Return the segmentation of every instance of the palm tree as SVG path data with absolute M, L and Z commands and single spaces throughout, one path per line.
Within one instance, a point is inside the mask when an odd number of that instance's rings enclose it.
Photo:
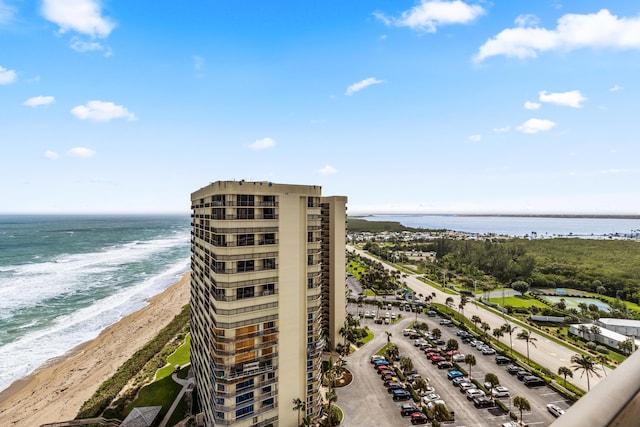
M 490 390 L 489 390 L 492 400 L 493 398 L 493 390 L 496 386 L 500 384 L 499 379 L 497 375 L 490 372 L 486 374 L 484 379 L 485 383 L 489 383 L 490 385 Z
M 478 323 L 479 325 L 482 321 L 482 320 L 479 316 L 475 315 L 472 315 L 471 320 L 475 327 L 477 331 L 478 329 Z
M 301 426 L 304 427 L 312 427 L 313 425 L 313 418 L 310 416 L 305 416 L 307 417 L 303 418 Z
M 418 393 L 422 395 L 426 390 L 428 386 L 427 382 L 424 378 L 419 377 L 417 379 L 416 377 L 414 384 L 414 388 Z
M 558 368 L 558 375 L 560 375 L 564 377 L 564 386 L 566 389 L 566 379 L 568 375 L 571 378 L 573 378 L 573 372 L 568 367 L 562 366 Z
M 596 325 L 592 325 L 589 329 L 589 332 L 594 336 L 590 339 L 595 340 L 595 336 L 601 333 L 601 331 L 600 327 Z
M 435 419 L 441 422 L 450 420 L 451 414 L 449 410 L 445 405 L 441 403 L 436 403 L 432 411 Z
M 467 303 L 468 303 L 468 299 L 466 295 L 460 295 L 460 301 L 458 307 L 460 311 L 461 315 L 461 322 L 463 322 L 464 314 L 464 308 Z
M 598 363 L 599 363 L 603 373 L 604 373 L 605 377 L 607 376 L 605 366 L 609 360 L 607 356 L 603 354 L 599 354 L 596 359 Z
M 395 344 L 391 344 L 386 348 L 385 352 L 385 356 L 389 362 L 393 364 L 393 363 L 397 358 L 399 355 L 399 349 Z
M 529 349 L 529 344 L 534 345 L 532 346 L 537 347 L 534 342 L 538 340 L 530 334 L 528 330 L 522 330 L 517 336 L 517 338 L 526 342 L 527 350 L 527 358 L 528 364 L 530 364 Z
M 521 424 L 522 422 L 523 414 L 522 416 L 523 411 L 529 411 L 531 410 L 531 406 L 529 401 L 524 397 L 520 396 L 515 396 L 513 399 L 513 404 L 520 412 L 520 420 Z
M 509 334 L 510 342 L 510 353 L 513 354 L 512 334 L 514 331 L 515 333 L 516 328 L 509 323 L 504 323 L 501 328 L 503 332 Z
M 587 378 L 588 391 L 590 391 L 590 376 L 594 375 L 600 379 L 600 374 L 596 370 L 595 361 L 589 356 L 582 354 L 577 354 L 571 357 L 572 367 L 574 371 L 582 371 L 581 377 L 586 374 Z
M 481 328 L 484 332 L 486 337 L 488 338 L 488 333 L 487 333 L 491 328 L 491 326 L 486 322 L 482 322 L 480 326 Z
M 468 370 L 468 374 L 470 380 L 471 378 L 471 368 L 476 365 L 476 359 L 474 355 L 472 354 L 467 354 L 466 356 L 465 354 L 464 362 L 469 366 Z
M 387 336 L 387 342 L 390 343 L 391 341 L 391 339 L 392 333 L 391 333 L 387 331 L 385 331 L 385 332 Z
M 298 412 L 298 422 L 297 424 L 299 427 L 300 423 L 300 415 L 301 411 L 306 411 L 306 403 L 299 398 L 295 398 L 292 402 L 294 406 L 293 405 L 293 410 Z
M 445 305 L 450 308 L 453 306 L 454 302 L 454 301 L 453 297 L 447 297 L 445 301 Z
M 434 338 L 437 340 L 440 338 L 442 333 L 440 329 L 438 328 L 434 328 L 431 332 Z
M 583 340 L 586 340 L 585 335 L 589 332 L 589 328 L 584 324 L 582 324 L 578 327 L 578 331 L 579 331 L 581 335 Z
M 327 411 L 329 423 L 330 426 L 337 425 L 337 420 L 334 420 L 333 412 L 332 408 L 332 404 L 337 401 L 338 397 L 337 392 L 336 394 L 335 390 L 331 390 L 326 393 L 327 405 Z
M 402 370 L 406 373 L 414 368 L 413 360 L 409 357 L 402 357 L 400 360 L 400 366 Z
M 494 328 L 492 332 L 493 335 L 499 343 L 500 338 L 503 336 L 504 336 L 504 331 L 501 329 L 503 328 Z
M 346 346 L 348 342 L 348 339 L 347 339 L 350 333 L 350 329 L 346 322 L 345 323 L 339 330 L 339 335 L 343 337 L 344 341 L 344 345 Z

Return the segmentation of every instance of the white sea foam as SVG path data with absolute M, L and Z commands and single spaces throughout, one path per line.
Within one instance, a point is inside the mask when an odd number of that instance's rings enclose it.
M 145 261 L 155 254 L 161 253 L 175 247 L 184 245 L 188 240 L 187 234 L 181 233 L 173 237 L 142 242 L 134 242 L 112 247 L 103 251 L 82 254 L 62 255 L 51 261 L 4 267 L 2 272 L 11 273 L 0 277 L 0 319 L 9 317 L 15 310 L 26 307 L 32 307 L 52 298 L 58 297 L 104 285 L 103 281 L 99 279 L 99 275 L 117 271 L 123 265 Z
M 31 373 L 49 359 L 61 356 L 78 345 L 98 336 L 100 332 L 125 316 L 143 307 L 147 299 L 163 291 L 171 284 L 177 281 L 181 274 L 188 270 L 189 259 L 182 259 L 167 268 L 159 274 L 149 277 L 130 287 L 94 303 L 90 306 L 76 311 L 72 314 L 60 317 L 45 329 L 31 332 L 20 339 L 4 346 L 0 347 L 0 390 L 5 389 L 13 382 Z

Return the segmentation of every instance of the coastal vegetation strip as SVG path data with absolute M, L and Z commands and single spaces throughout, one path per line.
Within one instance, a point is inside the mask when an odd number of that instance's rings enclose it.
M 186 333 L 189 323 L 189 305 L 185 305 L 180 313 L 152 340 L 139 350 L 118 369 L 114 375 L 103 383 L 92 397 L 83 404 L 76 418 L 77 419 L 92 418 L 100 416 L 111 404 L 130 381 L 148 368 L 149 362 L 162 355 L 164 348 L 170 355 L 183 341 L 176 342 L 176 337 Z M 151 379 L 158 366 L 158 360 L 154 367 L 146 377 Z M 176 344 L 173 348 L 167 349 L 167 345 L 172 342 Z

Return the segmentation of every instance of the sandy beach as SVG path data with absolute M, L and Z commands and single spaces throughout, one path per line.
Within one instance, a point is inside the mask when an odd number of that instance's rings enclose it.
M 175 284 L 162 293 L 149 300 L 149 304 L 140 310 L 131 314 L 105 330 L 95 339 L 77 348 L 65 357 L 51 362 L 26 378 L 13 384 L 0 394 L 0 425 L 9 426 L 34 427 L 42 424 L 73 419 L 77 414 L 82 404 L 95 392 L 102 382 L 111 376 L 121 365 L 171 321 L 189 301 L 189 274 L 187 273 Z

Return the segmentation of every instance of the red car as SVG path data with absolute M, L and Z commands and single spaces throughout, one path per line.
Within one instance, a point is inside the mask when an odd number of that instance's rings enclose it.
M 420 412 L 416 412 L 411 415 L 411 421 L 412 425 L 421 424 L 425 424 L 428 422 L 428 418 L 422 413 Z
M 445 357 L 439 355 L 435 355 L 431 360 L 432 364 L 436 365 L 438 363 L 446 360 Z

